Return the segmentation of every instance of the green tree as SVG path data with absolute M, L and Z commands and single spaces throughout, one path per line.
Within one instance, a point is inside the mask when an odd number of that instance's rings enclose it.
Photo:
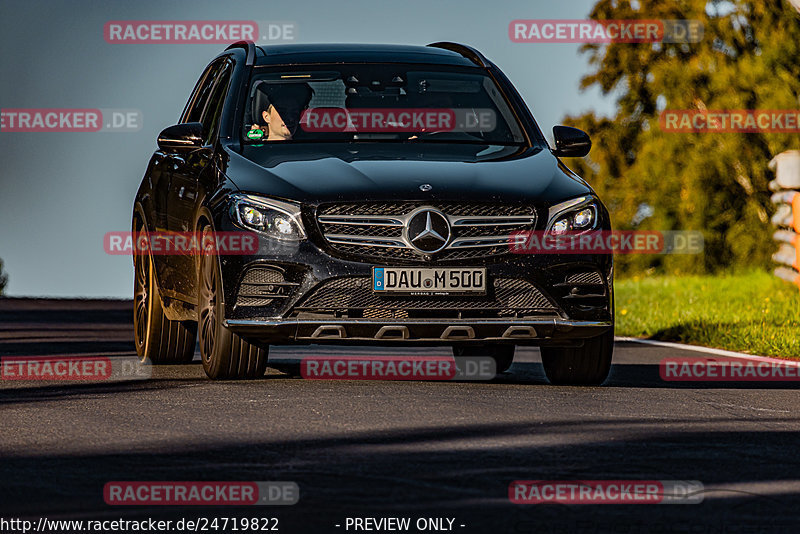
M 607 118 L 588 114 L 566 117 L 563 122 L 588 131 L 595 144 L 588 158 L 570 163 L 592 184 L 611 209 L 615 229 L 701 230 L 705 239 L 705 254 L 690 256 L 658 256 L 632 255 L 619 257 L 618 272 L 638 272 L 655 269 L 670 272 L 710 272 L 739 267 L 768 266 L 776 245 L 771 241 L 768 161 L 777 153 L 798 146 L 796 133 L 679 133 L 663 131 L 658 121 L 662 110 L 797 109 L 800 86 L 800 16 L 787 0 L 687 0 L 663 1 L 598 0 L 591 14 L 592 19 L 689 19 L 702 21 L 705 35 L 698 43 L 683 43 L 583 45 L 581 51 L 588 56 L 591 72 L 582 79 L 582 88 L 595 87 L 616 98 L 615 116 Z M 652 207 L 652 215 L 640 221 L 644 206 Z
M 3 272 L 3 263 L 1 259 L 0 260 L 0 295 L 2 295 L 8 279 L 7 275 Z

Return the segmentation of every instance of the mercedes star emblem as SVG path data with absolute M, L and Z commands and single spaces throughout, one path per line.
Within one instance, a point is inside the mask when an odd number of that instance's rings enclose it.
M 445 248 L 450 238 L 451 231 L 449 223 L 445 215 L 439 211 L 432 208 L 420 208 L 416 213 L 412 214 L 407 223 L 406 234 L 408 242 L 417 250 L 426 254 L 431 254 L 439 251 Z
M 428 184 L 423 184 L 419 186 L 419 189 L 424 192 L 427 192 L 433 190 L 432 185 Z

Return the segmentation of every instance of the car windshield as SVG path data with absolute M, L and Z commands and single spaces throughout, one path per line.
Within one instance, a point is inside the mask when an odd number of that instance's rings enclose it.
M 330 65 L 291 67 L 261 67 L 255 69 L 251 79 L 248 104 L 242 134 L 246 143 L 342 141 L 449 142 L 502 145 L 519 145 L 525 142 L 522 129 L 494 81 L 480 69 L 457 67 L 438 67 L 434 70 L 427 66 L 394 64 L 338 64 Z

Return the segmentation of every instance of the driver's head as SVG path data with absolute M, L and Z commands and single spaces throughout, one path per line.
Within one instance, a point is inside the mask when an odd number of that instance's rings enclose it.
M 302 113 L 307 107 L 313 95 L 313 90 L 305 83 L 268 84 L 264 83 L 260 88 L 267 96 L 269 103 L 268 108 L 262 111 L 262 118 L 268 126 L 269 131 L 268 140 L 284 140 L 291 139 L 295 133 L 299 124 Z

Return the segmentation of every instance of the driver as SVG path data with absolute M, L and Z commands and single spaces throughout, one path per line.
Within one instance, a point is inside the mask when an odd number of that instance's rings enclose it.
M 261 110 L 261 118 L 265 126 L 254 124 L 246 136 L 251 139 L 260 139 L 272 141 L 283 141 L 292 139 L 298 127 L 302 114 L 308 106 L 313 95 L 313 90 L 307 83 L 261 83 L 258 88 L 267 98 L 268 103 L 267 108 Z

